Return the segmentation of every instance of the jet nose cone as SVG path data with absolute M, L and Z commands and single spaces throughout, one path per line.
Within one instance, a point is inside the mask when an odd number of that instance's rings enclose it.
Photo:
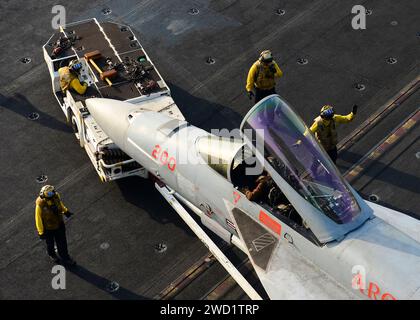
M 129 103 L 111 99 L 97 98 L 91 98 L 86 100 L 86 104 L 87 108 L 99 126 L 108 136 L 112 140 L 118 145 L 123 146 L 125 139 L 124 139 L 126 131 L 129 125 L 128 118 L 129 110 L 136 106 Z

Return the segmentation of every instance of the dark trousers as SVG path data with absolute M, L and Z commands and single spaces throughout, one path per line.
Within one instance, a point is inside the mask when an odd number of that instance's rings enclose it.
M 338 156 L 337 147 L 335 147 L 332 149 L 327 151 L 327 153 L 335 164 L 336 164 L 337 158 Z
M 46 242 L 48 255 L 53 256 L 55 255 L 55 249 L 54 244 L 56 244 L 59 256 L 64 260 L 69 259 L 66 236 L 66 232 L 64 223 L 56 230 L 46 230 L 45 233 Z
M 269 95 L 274 94 L 276 93 L 275 88 L 270 89 L 266 90 L 258 89 L 260 88 L 255 88 L 255 104 L 264 98 Z

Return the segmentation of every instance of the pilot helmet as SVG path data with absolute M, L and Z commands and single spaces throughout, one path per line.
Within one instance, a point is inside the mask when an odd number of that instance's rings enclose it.
M 271 63 L 273 61 L 273 57 L 271 51 L 269 50 L 265 50 L 261 52 L 260 57 L 261 58 L 259 58 L 261 62 L 267 63 Z
M 332 106 L 330 105 L 324 105 L 321 109 L 320 114 L 321 118 L 326 119 L 331 119 L 334 115 L 334 110 Z
M 40 191 L 40 197 L 43 198 L 51 198 L 55 196 L 56 192 L 54 186 L 50 185 L 46 185 L 42 187 Z
M 80 62 L 76 59 L 74 60 L 72 60 L 69 65 L 69 68 L 74 71 L 77 72 L 82 68 L 82 66 L 81 62 Z

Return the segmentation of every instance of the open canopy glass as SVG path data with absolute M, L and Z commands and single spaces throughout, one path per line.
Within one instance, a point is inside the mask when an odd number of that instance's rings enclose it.
M 301 119 L 291 108 L 288 104 L 277 95 L 273 95 L 260 102 L 248 115 L 244 120 L 241 127 L 242 132 L 278 173 L 307 201 L 338 224 L 343 224 L 353 221 L 361 212 L 358 204 L 348 186 L 328 156 Z

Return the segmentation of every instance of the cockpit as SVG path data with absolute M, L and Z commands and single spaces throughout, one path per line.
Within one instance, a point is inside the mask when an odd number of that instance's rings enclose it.
M 262 101 L 250 111 L 241 124 L 241 130 L 244 137 L 259 154 L 263 155 L 264 161 L 264 167 L 271 168 L 277 173 L 310 204 L 338 224 L 345 224 L 354 220 L 361 211 L 357 202 L 346 183 L 326 153 L 319 145 L 304 123 L 283 99 L 274 94 Z
M 246 195 L 248 199 L 255 202 L 276 217 L 294 228 L 311 240 L 315 238 L 315 243 L 324 243 L 340 238 L 363 223 L 372 216 L 372 211 L 342 177 L 331 160 L 301 119 L 279 95 L 272 95 L 262 100 L 251 109 L 245 117 L 240 128 L 243 139 L 225 138 L 212 135 L 199 137 L 196 146 L 204 161 L 213 169 L 232 183 L 234 187 Z M 263 189 L 262 193 L 257 196 L 258 189 Z
M 264 208 L 278 218 L 287 217 L 295 227 L 304 227 L 304 222 L 303 220 L 262 165 L 257 159 L 249 146 L 245 144 L 243 140 L 210 135 L 200 137 L 197 143 L 197 149 L 205 163 L 218 173 L 228 180 L 251 201 L 256 203 Z

